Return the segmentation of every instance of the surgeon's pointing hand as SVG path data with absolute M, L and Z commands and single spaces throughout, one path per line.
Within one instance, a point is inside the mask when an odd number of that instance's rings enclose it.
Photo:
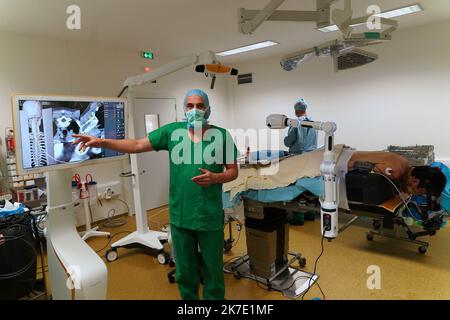
M 216 174 L 204 169 L 200 168 L 199 167 L 199 171 L 200 171 L 204 174 L 192 178 L 192 181 L 203 187 L 207 187 L 211 185 L 211 184 L 215 184 L 217 183 Z
M 80 144 L 79 146 L 79 150 L 82 151 L 89 147 L 97 148 L 101 148 L 103 140 L 99 138 L 94 137 L 85 135 L 73 134 L 73 137 L 78 139 L 71 143 L 76 145 Z

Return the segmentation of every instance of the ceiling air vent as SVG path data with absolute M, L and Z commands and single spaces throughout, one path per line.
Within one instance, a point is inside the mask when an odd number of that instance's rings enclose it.
M 246 73 L 248 74 L 244 74 L 238 75 L 238 85 L 246 84 L 251 83 L 253 83 L 252 73 Z

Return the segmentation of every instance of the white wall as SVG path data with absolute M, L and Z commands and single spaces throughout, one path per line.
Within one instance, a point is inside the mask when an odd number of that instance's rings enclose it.
M 450 20 L 416 28 L 401 30 L 395 33 L 393 40 L 389 43 L 368 48 L 380 55 L 379 60 L 371 65 L 334 74 L 331 59 L 317 59 L 292 72 L 284 72 L 279 65 L 280 57 L 238 64 L 240 73 L 253 72 L 254 83 L 249 85 L 233 85 L 234 99 L 234 126 L 238 128 L 264 128 L 266 115 L 273 113 L 293 115 L 293 106 L 297 98 L 304 97 L 310 104 L 309 114 L 316 120 L 327 120 L 336 122 L 338 126 L 336 137 L 337 143 L 344 143 L 360 150 L 383 150 L 389 145 L 403 145 L 430 144 L 434 145 L 437 158 L 450 161 L 450 33 Z
M 96 47 L 95 45 L 76 43 L 53 39 L 39 38 L 9 33 L 0 33 L 0 136 L 3 141 L 5 128 L 12 125 L 12 118 L 10 106 L 10 98 L 12 94 L 25 93 L 101 96 L 116 96 L 122 88 L 123 81 L 129 76 L 142 72 L 146 62 L 140 59 L 138 52 Z M 227 118 L 229 83 L 224 79 L 218 79 L 215 91 L 208 90 L 210 79 L 205 79 L 202 74 L 194 73 L 192 66 L 160 80 L 155 84 L 144 87 L 140 90 L 152 92 L 155 97 L 176 97 L 178 105 L 178 119 L 183 117 L 181 105 L 185 94 L 187 90 L 194 87 L 204 89 L 209 92 L 213 107 L 212 121 L 219 125 L 228 126 L 232 123 Z M 83 176 L 88 172 L 94 172 L 94 178 L 101 184 L 116 181 L 122 181 L 119 175 L 122 171 L 122 162 L 117 162 L 81 168 L 77 171 Z M 93 209 L 94 220 L 104 219 L 111 207 L 115 207 L 118 214 L 126 212 L 126 207 L 117 200 L 100 208 Z M 150 63 L 154 67 L 166 63 L 169 59 L 161 59 Z M 78 213 L 77 218 L 80 225 L 84 223 L 83 213 Z M 123 188 L 125 198 L 125 192 L 130 190 L 129 185 Z M 5 147 L 2 143 L 0 150 L 4 152 Z M 123 164 L 128 165 L 126 160 Z

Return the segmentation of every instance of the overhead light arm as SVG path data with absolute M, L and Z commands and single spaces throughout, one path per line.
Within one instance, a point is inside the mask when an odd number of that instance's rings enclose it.
M 287 21 L 296 22 L 307 21 L 316 22 L 319 16 L 318 12 L 314 11 L 297 11 L 279 10 L 274 12 L 265 20 L 270 21 Z M 240 18 L 248 23 L 256 17 L 261 11 L 257 10 L 247 10 L 240 7 Z
M 256 15 L 252 19 L 248 21 L 240 17 L 245 14 L 245 9 L 241 8 L 239 11 L 240 18 L 239 22 L 240 26 L 240 32 L 244 34 L 251 34 L 266 20 L 274 13 L 277 8 L 281 6 L 281 4 L 286 0 L 271 0 L 266 6 L 263 10 L 257 11 Z
M 330 5 L 337 0 L 316 0 L 317 6 L 317 11 L 295 11 L 277 10 L 285 0 L 271 0 L 265 8 L 261 10 L 249 10 L 242 8 L 238 9 L 238 13 L 239 31 L 244 34 L 251 34 L 265 21 L 282 21 L 305 22 L 316 22 L 318 28 L 324 27 L 330 24 Z
M 193 54 L 160 67 L 151 72 L 138 75 L 127 78 L 123 86 L 129 88 L 143 85 L 154 81 L 164 76 L 175 72 L 185 68 L 192 65 L 196 65 L 198 63 L 203 60 L 207 63 L 216 64 L 218 61 L 215 53 L 211 51 L 207 51 L 200 54 L 199 55 Z
M 332 14 L 333 18 L 333 20 L 342 33 L 346 38 L 350 36 L 354 28 L 350 27 L 353 15 L 353 11 L 351 7 L 351 0 L 345 0 L 345 5 L 344 10 L 338 9 L 334 9 Z
M 322 28 L 328 26 L 330 23 L 330 19 L 331 5 L 338 0 L 316 0 L 317 6 L 318 19 L 317 22 L 317 28 Z

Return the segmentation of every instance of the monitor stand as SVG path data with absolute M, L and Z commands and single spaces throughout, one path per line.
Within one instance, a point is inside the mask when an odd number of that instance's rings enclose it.
M 108 262 L 115 261 L 118 257 L 117 249 L 122 247 L 127 248 L 141 248 L 149 250 L 154 256 L 157 256 L 159 263 L 164 264 L 170 262 L 171 258 L 170 254 L 165 253 L 163 243 L 168 242 L 169 238 L 168 233 L 150 230 L 148 224 L 147 212 L 142 207 L 138 169 L 137 158 L 137 154 L 131 154 L 130 156 L 132 172 L 134 173 L 132 176 L 133 182 L 132 184 L 136 216 L 136 221 L 137 231 L 132 233 L 111 245 L 111 249 L 106 252 L 106 258 Z
M 47 172 L 47 186 L 48 204 L 47 208 L 48 216 L 48 223 L 46 231 L 48 262 L 51 290 L 53 300 L 106 300 L 107 288 L 107 268 L 102 259 L 95 253 L 93 249 L 82 240 L 76 228 L 76 222 L 72 197 L 71 183 L 72 173 L 71 169 Z

